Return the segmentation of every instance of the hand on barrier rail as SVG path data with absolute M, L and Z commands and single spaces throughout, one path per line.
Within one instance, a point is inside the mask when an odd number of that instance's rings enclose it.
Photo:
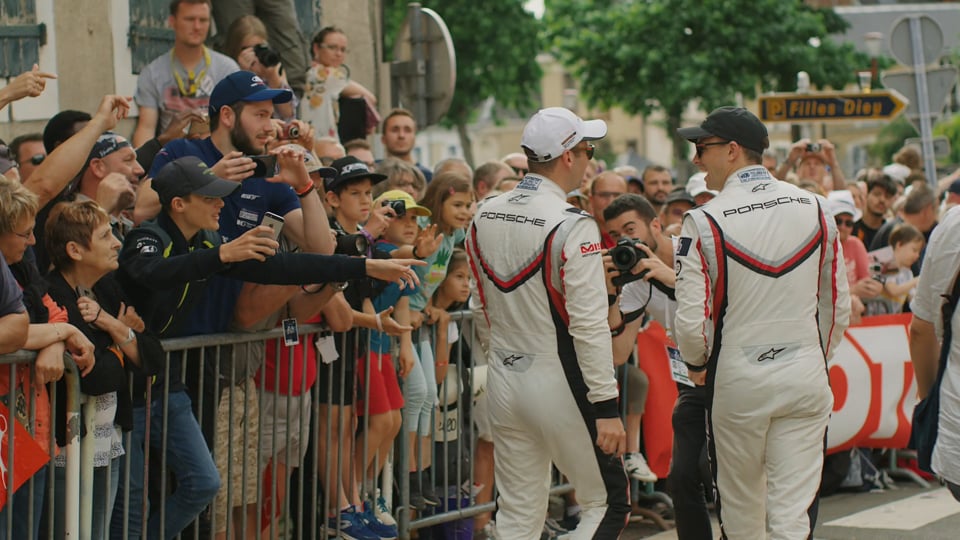
M 62 324 L 66 327 L 67 331 L 64 341 L 67 350 L 72 356 L 79 370 L 81 376 L 86 376 L 93 369 L 95 362 L 94 346 L 90 340 L 78 329 L 72 325 L 64 323 L 57 323 Z
M 35 376 L 34 380 L 35 386 L 38 390 L 47 383 L 56 381 L 60 379 L 64 373 L 63 348 L 61 344 L 57 343 L 52 346 L 46 347 L 38 351 L 35 363 Z
M 621 420 L 618 418 L 600 418 L 596 419 L 597 435 L 596 445 L 606 454 L 616 456 L 622 456 L 626 449 L 626 433 Z
M 219 246 L 219 254 L 221 262 L 226 263 L 240 262 L 250 260 L 265 261 L 267 257 L 273 256 L 279 246 L 278 242 L 273 239 L 273 231 L 269 226 L 261 225 L 249 230 L 239 237 Z
M 427 264 L 423 261 L 412 259 L 368 259 L 366 261 L 366 274 L 371 277 L 385 281 L 398 283 L 402 289 L 409 287 L 417 287 L 421 282 L 411 267 L 412 266 L 423 266 Z
M 379 325 L 381 331 L 391 336 L 398 336 L 405 332 L 412 331 L 412 326 L 400 324 L 391 315 L 395 308 L 392 306 L 376 314 L 380 321 Z
M 426 305 L 423 311 L 424 318 L 423 323 L 425 324 L 432 325 L 438 322 L 440 318 L 443 311 L 431 305 Z

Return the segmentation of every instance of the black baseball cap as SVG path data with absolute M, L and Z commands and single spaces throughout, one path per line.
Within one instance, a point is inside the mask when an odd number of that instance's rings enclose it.
M 677 130 L 678 135 L 694 143 L 703 138 L 713 136 L 736 142 L 744 147 L 759 153 L 769 147 L 769 141 L 767 129 L 756 116 L 745 108 L 727 106 L 714 109 L 699 126 L 683 128 Z
M 325 180 L 325 187 L 326 191 L 335 191 L 340 187 L 354 180 L 365 178 L 369 178 L 372 184 L 376 184 L 386 179 L 386 175 L 381 174 L 370 171 L 368 165 L 356 157 L 347 155 L 334 161 L 331 165 L 338 173 L 335 178 Z
M 195 194 L 200 196 L 222 198 L 230 195 L 241 187 L 241 183 L 225 180 L 216 176 L 210 168 L 199 158 L 192 156 L 185 156 L 177 159 L 163 166 L 153 179 L 151 186 L 158 194 L 162 204 L 167 204 L 174 198 Z

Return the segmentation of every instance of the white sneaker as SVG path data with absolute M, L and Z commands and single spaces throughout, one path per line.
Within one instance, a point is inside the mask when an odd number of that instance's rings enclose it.
M 650 469 L 642 454 L 638 453 L 629 453 L 624 456 L 624 465 L 627 473 L 632 478 L 642 482 L 654 482 L 659 479 Z
M 397 523 L 391 513 L 389 508 L 386 503 L 385 498 L 382 496 L 379 487 L 376 490 L 376 502 L 374 505 L 374 513 L 376 518 L 382 523 L 386 525 L 396 527 Z

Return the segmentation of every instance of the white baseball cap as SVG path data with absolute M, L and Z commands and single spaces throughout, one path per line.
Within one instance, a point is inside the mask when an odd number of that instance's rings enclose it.
M 566 108 L 558 107 L 553 107 L 539 110 L 525 126 L 522 136 L 521 145 L 529 161 L 540 162 L 546 162 L 560 157 L 563 152 L 571 149 L 583 140 L 589 141 L 601 139 L 606 135 L 607 127 L 603 120 L 591 120 L 585 121 Z
M 698 172 L 690 177 L 687 182 L 686 187 L 687 192 L 694 198 L 703 193 L 709 193 L 715 196 L 720 193 L 717 191 L 708 189 L 705 180 L 706 176 L 706 172 Z
M 851 192 L 847 190 L 834 190 L 827 195 L 828 203 L 827 208 L 834 217 L 841 214 L 848 214 L 852 217 L 854 221 L 858 221 L 862 217 L 862 213 L 856 206 Z

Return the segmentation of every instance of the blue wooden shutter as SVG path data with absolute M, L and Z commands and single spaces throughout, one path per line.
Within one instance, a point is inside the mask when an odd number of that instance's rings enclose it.
M 301 31 L 308 44 L 311 41 L 314 35 L 321 27 L 321 19 L 322 9 L 320 4 L 320 0 L 294 0 L 297 18 L 300 22 Z
M 168 52 L 174 45 L 174 32 L 167 25 L 167 20 L 169 16 L 169 0 L 129 0 L 130 26 L 128 40 L 132 56 L 132 69 L 134 74 L 139 74 L 144 67 L 157 57 Z
M 39 48 L 46 44 L 46 26 L 37 22 L 35 0 L 0 0 L 0 77 L 7 78 L 16 76 L 31 69 L 35 63 L 39 62 Z

